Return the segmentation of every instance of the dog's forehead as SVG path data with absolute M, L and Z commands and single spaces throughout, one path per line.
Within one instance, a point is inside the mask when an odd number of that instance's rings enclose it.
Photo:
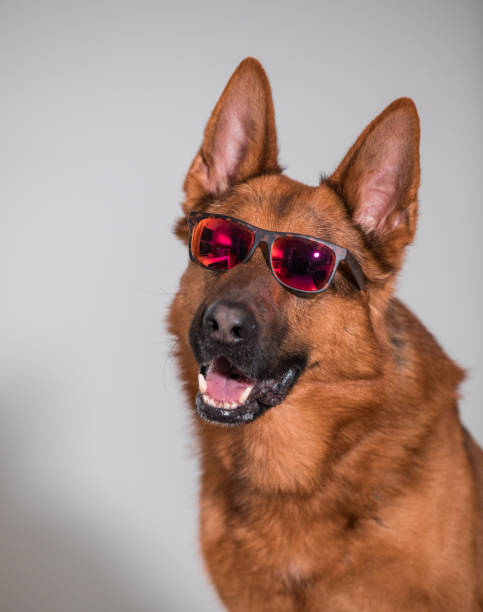
M 262 228 L 274 231 L 284 231 L 318 236 L 331 237 L 338 234 L 342 227 L 346 226 L 346 215 L 339 199 L 331 189 L 323 184 L 316 187 L 306 185 L 293 180 L 283 175 L 270 175 L 256 178 L 237 187 L 223 203 L 223 212 L 230 214 Z

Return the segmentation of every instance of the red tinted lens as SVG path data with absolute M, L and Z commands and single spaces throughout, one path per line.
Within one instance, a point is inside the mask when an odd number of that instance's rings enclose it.
M 291 237 L 281 237 L 274 241 L 271 252 L 271 260 L 273 269 L 277 277 L 286 285 L 299 291 L 316 291 L 322 289 L 327 283 L 333 270 L 335 262 L 335 254 L 330 248 L 319 243 L 307 239 Z
M 212 217 L 202 219 L 197 223 L 192 233 L 191 250 L 194 257 L 199 263 L 211 269 L 228 270 L 245 259 L 253 245 L 254 235 L 249 229 L 235 222 L 225 219 Z

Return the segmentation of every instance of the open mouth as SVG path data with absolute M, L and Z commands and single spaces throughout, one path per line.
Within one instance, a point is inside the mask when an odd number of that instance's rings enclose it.
M 248 377 L 225 357 L 216 357 L 207 364 L 201 366 L 198 373 L 199 389 L 196 399 L 196 407 L 199 414 L 206 421 L 231 425 L 250 422 L 265 412 L 268 408 L 279 404 L 284 400 L 294 383 L 300 371 L 296 366 L 286 368 L 281 374 L 260 381 Z

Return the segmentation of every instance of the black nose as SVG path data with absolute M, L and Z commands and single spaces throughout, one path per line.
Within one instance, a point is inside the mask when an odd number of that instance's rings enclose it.
M 256 335 L 257 327 L 254 315 L 243 305 L 239 303 L 235 303 L 222 300 L 218 300 L 209 305 L 204 313 L 202 322 L 204 331 L 211 339 L 228 344 L 233 344 L 247 341 L 253 339 Z

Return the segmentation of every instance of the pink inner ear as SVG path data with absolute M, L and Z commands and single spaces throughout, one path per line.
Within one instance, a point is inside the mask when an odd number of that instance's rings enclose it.
M 359 185 L 359 207 L 354 219 L 365 231 L 380 235 L 393 230 L 403 218 L 402 214 L 396 215 L 389 224 L 389 218 L 398 205 L 405 184 L 404 175 L 406 170 L 404 166 L 404 152 L 401 141 L 394 141 L 385 145 L 384 149 L 373 160 L 374 169 L 369 169 Z
M 225 111 L 219 119 L 215 129 L 213 148 L 213 163 L 207 177 L 207 183 L 204 188 L 213 193 L 221 193 L 226 190 L 235 174 L 247 144 L 247 137 L 239 110 L 235 107 Z

